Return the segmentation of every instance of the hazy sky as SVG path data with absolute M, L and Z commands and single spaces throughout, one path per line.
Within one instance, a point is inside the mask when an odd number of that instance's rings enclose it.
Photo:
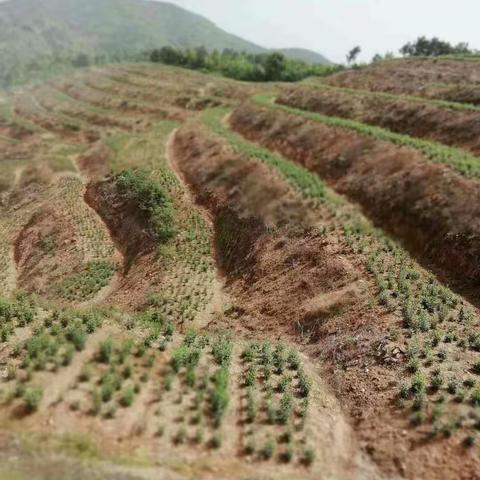
M 437 36 L 455 43 L 462 41 L 469 42 L 471 47 L 480 48 L 480 0 L 168 0 L 173 3 L 206 16 L 225 30 L 267 47 L 302 47 L 316 50 L 334 61 L 343 62 L 347 51 L 358 43 L 363 49 L 362 60 L 368 60 L 377 52 L 384 53 L 389 50 L 397 52 L 403 44 L 421 35 Z

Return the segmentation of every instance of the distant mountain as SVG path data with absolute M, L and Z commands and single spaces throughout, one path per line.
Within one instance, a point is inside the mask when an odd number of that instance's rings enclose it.
M 205 46 L 209 49 L 222 50 L 226 48 L 253 53 L 265 53 L 267 49 L 226 32 L 207 19 L 169 3 L 144 0 L 8 0 L 0 3 L 0 85 L 21 81 L 35 71 L 55 62 L 61 65 L 64 59 L 70 59 L 81 53 L 93 57 L 122 58 L 160 46 L 189 47 Z M 297 50 L 285 50 L 286 56 L 296 55 Z
M 290 58 L 303 61 L 309 63 L 314 64 L 333 65 L 333 63 L 321 54 L 311 50 L 298 48 L 287 48 L 283 49 L 277 49 L 276 51 L 283 53 L 286 56 Z

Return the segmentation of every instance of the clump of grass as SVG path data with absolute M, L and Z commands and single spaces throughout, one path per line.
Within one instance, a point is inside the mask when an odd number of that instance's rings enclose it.
M 32 413 L 38 410 L 43 396 L 43 391 L 41 387 L 35 386 L 29 386 L 24 389 L 22 396 L 23 401 L 27 412 Z
M 216 371 L 213 377 L 213 389 L 210 400 L 212 413 L 214 418 L 215 426 L 218 428 L 221 424 L 229 402 L 229 393 L 228 389 L 229 381 L 229 373 L 227 367 L 222 367 Z
M 132 387 L 128 387 L 123 390 L 123 391 L 120 398 L 120 403 L 122 407 L 128 407 L 132 405 L 135 397 L 135 393 Z
M 275 452 L 275 444 L 272 438 L 270 436 L 266 441 L 261 451 L 262 457 L 266 460 L 268 460 L 272 458 Z

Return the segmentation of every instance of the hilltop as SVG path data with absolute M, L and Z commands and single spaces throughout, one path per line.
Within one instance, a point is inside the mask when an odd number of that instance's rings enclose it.
M 229 49 L 251 53 L 265 53 L 267 49 L 222 30 L 209 20 L 170 3 L 139 0 L 9 0 L 0 4 L 0 86 L 21 82 L 46 69 L 64 69 L 64 65 L 79 56 L 78 63 L 86 62 L 80 57 L 83 53 L 96 62 L 129 58 L 156 47 L 169 46 L 186 48 L 204 46 L 211 50 Z M 286 54 L 297 58 L 297 50 Z M 322 58 L 315 57 L 315 63 L 320 62 Z
M 325 65 L 334 65 L 329 59 L 317 52 L 308 49 L 296 48 L 285 48 L 283 49 L 276 49 L 276 51 L 282 53 L 286 56 L 293 59 L 303 61 L 307 63 Z

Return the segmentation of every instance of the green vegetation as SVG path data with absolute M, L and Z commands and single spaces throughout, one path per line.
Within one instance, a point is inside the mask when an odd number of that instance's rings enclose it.
M 409 147 L 417 149 L 433 161 L 447 165 L 451 167 L 463 175 L 476 178 L 480 178 L 480 164 L 477 157 L 463 150 L 438 143 L 430 141 L 414 138 L 407 135 L 396 133 L 389 130 L 374 126 L 368 125 L 352 120 L 329 116 L 298 109 L 277 103 L 273 103 L 273 97 L 270 95 L 257 95 L 254 100 L 259 104 L 271 108 L 285 111 L 289 113 L 301 116 L 310 120 L 334 127 L 346 128 L 379 140 L 391 142 L 397 145 Z
M 0 78 L 0 86 L 12 85 L 36 78 L 43 78 L 54 72 L 62 73 L 76 67 L 143 58 L 142 53 L 156 45 L 179 45 L 187 47 L 206 45 L 212 49 L 232 48 L 241 51 L 259 53 L 264 49 L 225 32 L 204 18 L 167 3 L 160 3 L 152 5 L 134 0 L 107 0 L 100 2 L 93 0 L 78 1 L 74 0 L 48 0 L 40 4 L 35 0 L 28 0 L 20 3 L 8 2 L 0 4 L 0 21 L 4 35 L 0 43 L 2 71 Z M 22 18 L 22 22 L 14 22 L 11 18 Z
M 450 422 L 463 412 L 463 408 L 480 404 L 479 390 L 474 390 L 468 395 L 458 395 L 457 388 L 444 381 L 453 365 L 459 370 L 456 375 L 467 375 L 470 371 L 475 372 L 478 364 L 477 319 L 473 309 L 416 264 L 403 249 L 370 224 L 359 211 L 329 189 L 322 180 L 299 165 L 253 144 L 227 128 L 223 120 L 227 110 L 213 109 L 204 113 L 204 122 L 211 130 L 225 138 L 238 153 L 263 162 L 288 182 L 292 188 L 314 202 L 317 208 L 324 209 L 333 220 L 330 230 L 338 235 L 370 272 L 378 288 L 378 303 L 387 306 L 388 310 L 403 319 L 402 337 L 408 346 L 405 377 L 413 377 L 408 387 L 403 380 L 399 396 L 401 404 L 412 411 L 412 422 L 416 425 L 431 420 L 435 432 L 440 427 L 447 430 Z M 283 421 L 290 408 L 290 399 L 287 392 L 276 415 L 271 397 L 265 399 L 265 409 L 269 423 L 273 423 L 276 417 Z M 299 397 L 305 397 L 307 405 L 311 385 L 298 366 L 298 360 L 294 354 L 286 356 L 289 366 L 298 368 L 298 387 Z M 262 351 L 264 378 L 269 383 L 272 374 L 274 356 L 271 347 L 264 347 Z M 437 403 L 444 403 L 445 409 L 441 419 L 430 413 L 431 406 Z M 277 390 L 288 392 L 288 381 L 283 377 Z M 446 403 L 445 396 L 449 392 L 457 398 L 456 403 Z M 473 420 L 462 422 L 465 428 L 475 428 Z M 244 351 L 244 359 L 252 358 L 252 351 Z M 454 363 L 455 359 L 463 358 L 463 364 Z M 469 379 L 468 383 L 472 389 L 476 382 Z M 400 333 L 395 331 L 396 340 Z M 313 183 L 315 188 L 308 187 Z
M 435 57 L 447 55 L 456 55 L 465 56 L 474 53 L 469 48 L 468 43 L 460 43 L 456 45 L 453 45 L 436 37 L 429 39 L 424 36 L 420 36 L 415 42 L 410 42 L 406 44 L 400 49 L 400 53 L 406 56 L 415 57 L 427 57 L 431 56 Z
M 297 453 L 300 457 L 302 452 L 296 452 L 296 447 L 301 434 L 304 430 L 308 412 L 309 401 L 311 394 L 311 381 L 306 375 L 302 367 L 297 350 L 288 350 L 281 344 L 273 345 L 269 342 L 261 343 L 251 343 L 245 347 L 241 355 L 243 362 L 243 388 L 247 388 L 246 403 L 244 407 L 245 424 L 253 426 L 248 430 L 245 440 L 244 448 L 247 455 L 252 455 L 256 454 L 254 431 L 257 438 L 262 436 L 264 442 L 258 453 L 260 457 L 265 460 L 272 458 L 277 448 L 277 443 L 273 438 L 278 438 L 278 444 L 286 444 L 280 456 L 283 461 L 290 462 Z M 290 369 L 288 374 L 284 373 L 288 366 L 288 360 L 294 358 L 299 361 L 295 363 L 296 368 Z M 275 428 L 285 428 L 285 433 L 279 437 L 275 433 Z M 257 404 L 261 404 L 261 408 L 257 408 Z
M 157 182 L 145 171 L 130 169 L 115 175 L 114 180 L 120 191 L 136 204 L 138 208 L 145 212 L 151 220 L 155 227 L 155 233 L 160 242 L 165 242 L 175 236 L 174 221 L 174 210 L 172 202 L 163 186 Z
M 64 298 L 72 302 L 80 302 L 90 299 L 103 288 L 107 286 L 109 282 L 116 270 L 116 266 L 109 262 L 101 261 L 92 261 L 87 264 L 81 272 L 71 277 L 66 278 L 61 284 L 56 287 L 58 294 Z
M 339 71 L 343 67 L 337 66 L 308 64 L 302 61 L 289 59 L 283 54 L 279 52 L 257 54 L 241 53 L 230 50 L 224 50 L 221 54 L 217 51 L 209 52 L 203 47 L 195 49 L 176 49 L 172 47 L 164 47 L 159 50 L 153 50 L 150 55 L 151 61 L 198 70 L 221 73 L 226 76 L 237 80 L 262 82 L 263 81 L 285 81 L 292 82 L 313 76 L 325 76 Z
M 26 387 L 23 396 L 24 403 L 26 408 L 29 413 L 32 413 L 38 410 L 41 401 L 43 396 L 43 392 L 41 388 L 36 386 L 32 386 L 30 387 Z

